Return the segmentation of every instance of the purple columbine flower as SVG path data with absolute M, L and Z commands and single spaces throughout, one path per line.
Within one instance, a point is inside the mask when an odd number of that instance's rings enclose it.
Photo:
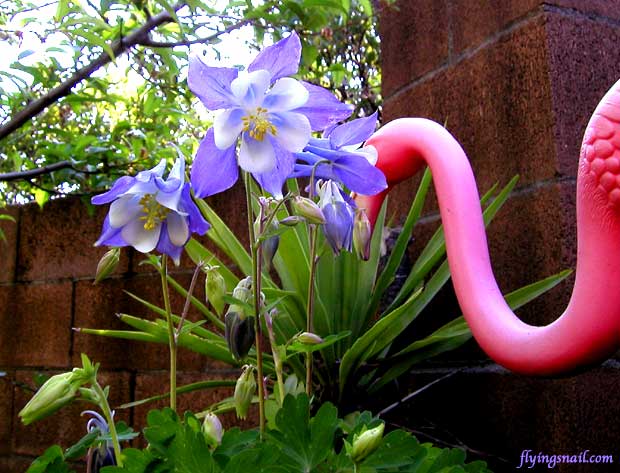
M 97 446 L 89 448 L 87 456 L 87 473 L 98 473 L 104 466 L 114 466 L 117 464 L 112 442 L 106 441 Z M 99 430 L 102 435 L 109 434 L 109 427 L 106 421 L 97 411 L 88 410 L 81 413 L 92 416 L 87 423 L 87 430 L 89 433 L 95 430 Z M 111 415 L 114 416 L 114 410 Z
M 167 164 L 163 159 L 157 166 L 150 170 L 140 172 L 135 177 L 125 176 L 118 179 L 109 191 L 92 198 L 91 202 L 96 205 L 100 205 L 112 202 L 109 212 L 104 222 L 102 233 L 95 246 L 104 245 L 116 247 L 131 246 L 144 254 L 156 250 L 172 257 L 176 264 L 179 264 L 181 253 L 192 233 L 203 235 L 211 227 L 204 218 L 190 196 L 190 184 L 185 182 L 185 163 L 183 158 L 178 158 L 166 180 L 163 176 Z
M 221 68 L 206 66 L 198 56 L 190 58 L 188 85 L 209 110 L 218 110 L 214 123 L 199 146 L 191 172 L 191 183 L 198 197 L 206 197 L 230 188 L 238 179 L 237 163 L 244 170 L 251 173 L 265 190 L 277 197 L 281 197 L 283 184 L 293 170 L 295 158 L 292 153 L 301 151 L 309 141 L 312 131 L 320 131 L 348 117 L 351 112 L 351 107 L 340 102 L 328 91 L 320 87 L 287 77 L 297 73 L 301 54 L 301 43 L 294 31 L 290 36 L 263 50 L 244 72 L 233 68 Z
M 342 249 L 351 251 L 355 211 L 353 201 L 346 196 L 336 182 L 328 180 L 324 182 L 319 181 L 317 184 L 319 198 L 320 196 L 319 205 L 325 217 L 326 223 L 322 225 L 325 236 L 335 255 L 338 255 Z
M 368 117 L 357 119 L 333 128 L 323 139 L 311 138 L 302 152 L 296 154 L 297 162 L 291 177 L 310 177 L 314 171 L 314 176 L 318 179 L 326 179 L 336 181 L 344 185 L 351 191 L 365 195 L 374 195 L 386 189 L 387 185 L 385 177 L 381 171 L 374 166 L 377 160 L 377 153 L 375 148 L 371 146 L 360 148 L 361 144 L 371 136 L 376 127 L 377 113 Z

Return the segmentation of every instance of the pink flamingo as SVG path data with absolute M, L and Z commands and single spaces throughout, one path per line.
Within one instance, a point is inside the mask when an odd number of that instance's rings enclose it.
M 509 369 L 523 374 L 550 375 L 566 372 L 604 360 L 619 348 L 620 310 L 620 81 L 618 81 L 600 102 L 588 124 L 581 149 L 577 183 L 577 206 L 578 252 L 575 284 L 567 309 L 554 323 L 541 327 L 528 325 L 517 318 L 505 302 L 492 272 L 478 194 L 473 173 L 463 149 L 447 130 L 435 122 L 419 118 L 402 118 L 389 123 L 373 135 L 366 143 L 378 149 L 378 166 L 386 175 L 389 186 L 385 192 L 376 196 L 356 196 L 357 204 L 367 210 L 373 223 L 384 199 L 393 186 L 418 172 L 426 162 L 431 169 L 445 232 L 448 259 L 455 291 L 461 308 L 475 338 L 485 352 L 498 363 Z

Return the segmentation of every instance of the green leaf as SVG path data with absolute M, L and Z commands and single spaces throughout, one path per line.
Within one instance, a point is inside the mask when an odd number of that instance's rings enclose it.
M 234 387 L 236 384 L 236 380 L 211 380 L 207 381 L 201 381 L 177 387 L 176 391 L 177 395 L 200 390 L 224 387 Z M 161 394 L 128 403 L 123 404 L 118 408 L 125 409 L 130 408 L 156 401 L 169 398 L 169 391 Z
M 66 473 L 73 472 L 64 460 L 63 451 L 58 445 L 54 445 L 46 450 L 43 455 L 34 460 L 30 467 L 28 469 L 26 473 Z
M 40 209 L 43 209 L 44 205 L 49 201 L 50 197 L 50 196 L 49 192 L 39 188 L 38 188 L 34 190 L 34 195 L 36 203 L 39 205 Z
M 70 447 L 65 451 L 64 456 L 67 460 L 76 460 L 81 458 L 85 456 L 89 448 L 95 444 L 100 434 L 101 433 L 99 429 L 94 429 L 80 439 L 77 443 Z

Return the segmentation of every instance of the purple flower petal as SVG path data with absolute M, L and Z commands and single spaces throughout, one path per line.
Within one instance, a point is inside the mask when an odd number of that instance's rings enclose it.
M 234 97 L 230 88 L 230 84 L 238 76 L 238 70 L 234 68 L 222 68 L 206 66 L 198 56 L 192 56 L 190 59 L 188 75 L 188 85 L 194 94 L 199 97 L 207 109 L 213 110 L 230 107 L 234 106 Z
M 295 112 L 304 114 L 309 119 L 313 131 L 320 131 L 333 124 L 344 120 L 350 116 L 353 110 L 353 106 L 341 102 L 329 91 L 321 87 L 305 82 L 301 82 L 309 92 L 309 96 L 308 100 L 304 106 L 294 110 Z
M 326 220 L 326 224 L 322 226 L 326 238 L 332 249 L 336 255 L 343 249 L 350 251 L 352 239 L 353 221 L 353 213 L 348 204 L 344 202 L 334 202 L 323 207 L 322 210 Z
M 198 148 L 191 172 L 191 184 L 197 197 L 202 198 L 221 192 L 228 189 L 234 185 L 238 178 L 238 169 L 235 154 L 235 144 L 225 150 L 221 150 L 215 145 L 214 138 L 214 129 L 210 128 Z
M 386 179 L 383 173 L 377 168 L 368 162 L 363 156 L 348 155 L 340 158 L 332 164 L 333 170 L 339 181 L 343 182 L 349 190 L 364 195 L 374 195 L 386 189 L 387 185 Z
M 203 236 L 210 228 L 209 223 L 204 218 L 202 214 L 194 202 L 191 196 L 189 184 L 185 184 L 183 189 L 181 206 L 183 211 L 188 214 L 188 222 L 190 233 L 196 233 Z
M 95 246 L 100 246 L 102 245 L 116 247 L 123 247 L 129 245 L 123 239 L 121 235 L 121 228 L 115 228 L 110 225 L 109 219 L 109 215 L 107 215 L 104 221 L 101 235 L 97 241 L 96 240 Z
M 244 110 L 240 108 L 233 108 L 231 109 L 223 110 L 217 113 L 214 119 L 213 126 L 215 145 L 221 150 L 225 150 L 235 144 L 244 126 L 242 118 L 245 114 Z
M 166 223 L 164 222 L 162 225 L 160 236 L 156 248 L 160 253 L 169 255 L 177 266 L 180 264 L 180 260 L 181 256 L 184 246 L 175 246 L 170 240 Z
M 271 114 L 271 122 L 276 128 L 277 132 L 274 138 L 280 146 L 292 152 L 299 152 L 306 146 L 311 136 L 311 126 L 306 116 L 295 112 L 279 112 Z
M 276 112 L 289 111 L 305 105 L 309 97 L 309 93 L 302 83 L 292 78 L 285 77 L 278 80 L 267 93 L 264 99 L 262 106 L 272 112 Z
M 329 139 L 332 149 L 338 149 L 344 146 L 359 144 L 368 139 L 375 130 L 377 118 L 377 111 L 370 116 L 363 118 L 356 119 L 336 127 L 329 136 Z
M 283 197 L 282 190 L 284 184 L 286 180 L 291 174 L 294 168 L 295 159 L 293 154 L 279 145 L 273 138 L 269 137 L 272 143 L 275 153 L 276 165 L 274 169 L 269 172 L 263 173 L 253 173 L 254 177 L 262 188 L 278 199 Z
M 289 36 L 266 48 L 255 58 L 248 68 L 250 72 L 258 70 L 265 70 L 270 71 L 272 82 L 282 77 L 293 75 L 297 73 L 301 56 L 301 43 L 297 34 L 293 31 Z
M 92 197 L 91 203 L 95 205 L 100 205 L 108 203 L 113 201 L 120 195 L 124 193 L 130 189 L 135 182 L 135 178 L 128 176 L 123 176 L 116 181 L 110 190 L 106 192 L 96 196 Z

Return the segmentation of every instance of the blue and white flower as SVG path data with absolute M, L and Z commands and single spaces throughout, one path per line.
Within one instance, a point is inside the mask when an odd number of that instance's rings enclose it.
M 375 165 L 377 158 L 377 153 L 375 148 L 371 146 L 360 148 L 361 144 L 371 136 L 376 127 L 377 113 L 368 117 L 357 119 L 333 128 L 325 137 L 320 139 L 312 138 L 302 152 L 296 154 L 297 161 L 292 177 L 308 177 L 313 175 L 318 179 L 329 179 L 343 184 L 351 191 L 365 195 L 374 195 L 386 189 L 387 183 L 384 175 Z
M 210 227 L 199 211 L 190 194 L 190 184 L 185 182 L 185 166 L 184 159 L 178 158 L 166 180 L 163 176 L 167 164 L 163 159 L 157 166 L 150 170 L 140 172 L 135 177 L 125 176 L 118 179 L 109 191 L 92 198 L 92 203 L 96 205 L 111 203 L 109 212 L 104 222 L 102 233 L 95 245 L 104 245 L 116 247 L 131 246 L 141 252 L 146 253 L 156 250 L 172 257 L 176 264 L 179 264 L 181 253 L 192 233 L 203 235 Z
M 263 188 L 276 197 L 281 197 L 283 184 L 293 170 L 295 160 L 293 153 L 301 151 L 311 138 L 311 131 L 320 131 L 348 117 L 352 107 L 341 103 L 328 90 L 286 76 L 296 75 L 301 55 L 301 43 L 294 31 L 290 36 L 263 50 L 245 71 L 207 66 L 198 56 L 191 57 L 188 75 L 188 86 L 200 99 L 207 109 L 218 111 L 213 124 L 200 145 L 192 168 L 191 181 L 197 197 L 205 197 L 229 189 L 238 179 L 238 165 L 244 170 L 251 173 Z
M 114 466 L 117 464 L 112 441 L 101 442 L 98 446 L 91 447 L 88 452 L 87 459 L 87 471 L 90 473 L 98 473 L 103 467 L 110 466 Z M 96 430 L 100 431 L 100 435 L 109 435 L 109 427 L 107 422 L 97 411 L 88 410 L 81 413 L 82 415 L 87 414 L 91 416 L 87 423 L 87 431 L 90 433 Z M 114 416 L 114 410 L 111 415 Z

